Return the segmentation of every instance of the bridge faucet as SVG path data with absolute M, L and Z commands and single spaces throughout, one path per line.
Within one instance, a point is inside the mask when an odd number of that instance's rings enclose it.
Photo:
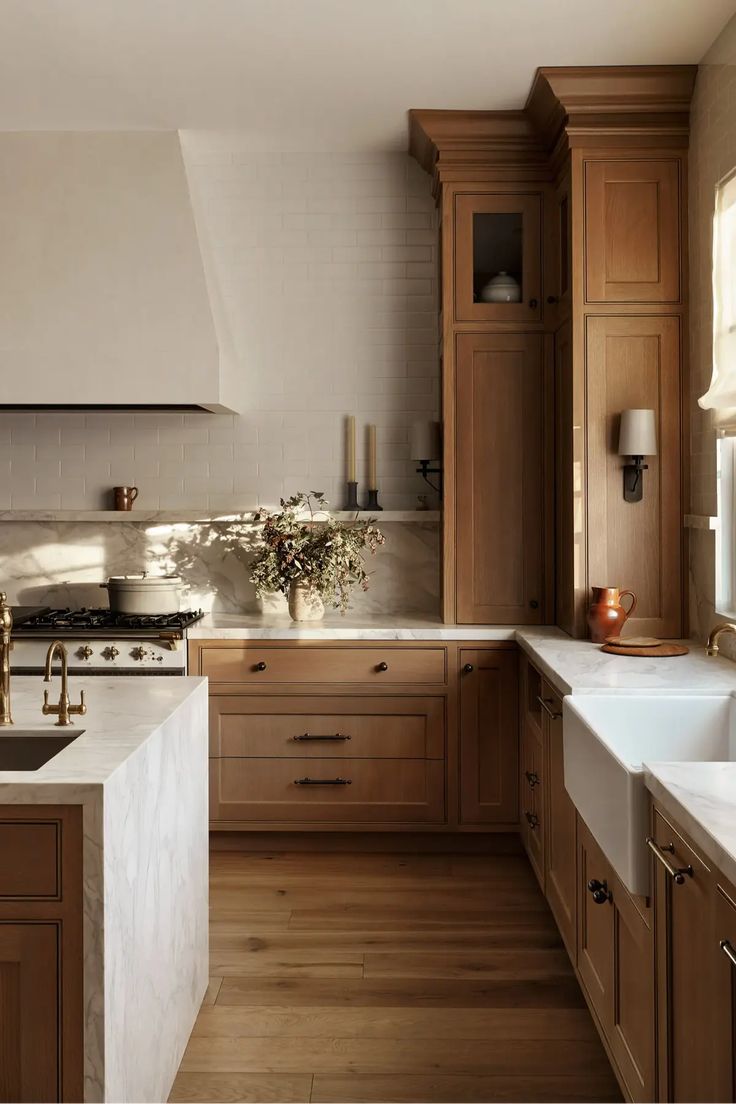
M 48 698 L 48 690 L 44 690 L 44 699 L 42 710 L 43 715 L 58 715 L 57 726 L 67 726 L 72 724 L 70 715 L 84 715 L 88 711 L 84 698 L 84 690 L 80 694 L 80 704 L 71 706 L 68 691 L 68 658 L 66 648 L 60 640 L 55 640 L 49 647 L 46 658 L 44 682 L 51 682 L 52 665 L 55 654 L 59 652 L 61 659 L 61 691 L 58 705 L 49 705 Z

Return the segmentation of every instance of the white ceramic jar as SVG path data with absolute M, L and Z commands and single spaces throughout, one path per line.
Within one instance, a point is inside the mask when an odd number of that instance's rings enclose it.
M 517 280 L 507 272 L 503 270 L 489 280 L 480 291 L 480 298 L 482 302 L 491 303 L 515 303 L 521 301 L 521 288 Z

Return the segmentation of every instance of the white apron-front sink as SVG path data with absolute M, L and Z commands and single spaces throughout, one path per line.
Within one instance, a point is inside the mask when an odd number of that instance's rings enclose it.
M 683 761 L 731 761 L 736 759 L 736 704 L 730 695 L 583 695 L 563 699 L 564 782 L 571 799 L 622 881 L 632 893 L 646 895 L 650 893 L 648 852 L 645 841 L 648 834 L 648 798 L 643 775 L 643 763 Z

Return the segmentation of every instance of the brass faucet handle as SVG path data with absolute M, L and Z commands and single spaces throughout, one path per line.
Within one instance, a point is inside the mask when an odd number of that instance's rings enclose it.
M 83 689 L 80 693 L 80 703 L 76 705 L 70 704 L 68 708 L 68 713 L 72 715 L 85 715 L 87 712 L 87 706 L 85 700 L 85 693 Z
M 44 699 L 42 707 L 42 714 L 47 716 L 50 715 L 58 715 L 60 711 L 60 705 L 50 705 L 48 700 L 49 692 L 48 690 L 44 690 Z
M 0 628 L 4 632 L 9 634 L 13 626 L 13 617 L 11 609 L 7 602 L 7 597 L 6 592 L 0 592 Z

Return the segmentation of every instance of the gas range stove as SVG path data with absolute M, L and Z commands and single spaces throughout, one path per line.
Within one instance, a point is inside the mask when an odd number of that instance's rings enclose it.
M 42 674 L 48 644 L 55 639 L 63 640 L 69 655 L 69 672 L 78 675 L 182 675 L 186 673 L 186 629 L 204 616 L 202 610 L 156 615 L 131 615 L 115 613 L 107 609 L 84 609 L 78 610 L 43 608 L 21 613 L 14 626 L 11 671 L 16 674 Z

